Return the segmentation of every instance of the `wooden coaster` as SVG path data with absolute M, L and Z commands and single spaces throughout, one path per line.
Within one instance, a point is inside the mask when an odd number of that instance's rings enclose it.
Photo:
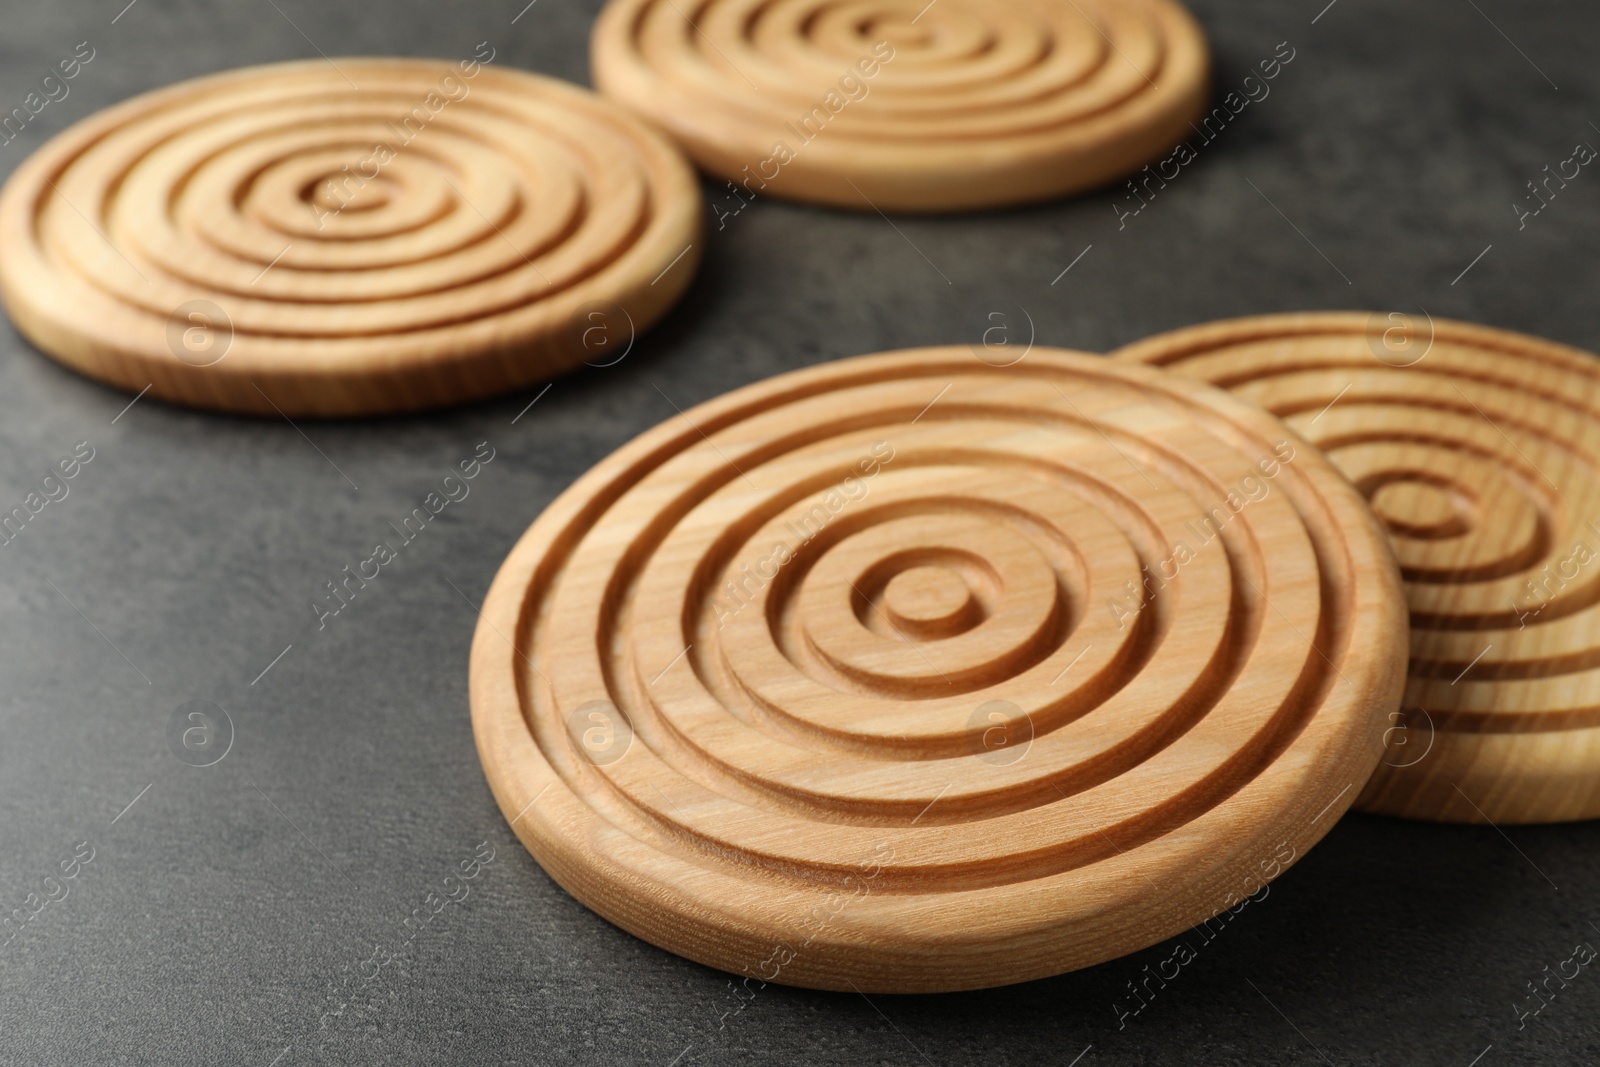
M 1363 810 L 1450 822 L 1547 822 L 1600 817 L 1600 515 L 1600 364 L 1588 353 L 1523 335 L 1456 322 L 1385 313 L 1279 315 L 1219 322 L 1158 336 L 1119 351 L 1119 359 L 1157 365 L 1221 385 L 1275 413 L 1328 455 L 1360 489 L 1389 531 L 1403 572 L 1411 615 L 1411 668 L 1402 709 L 1391 723 L 1384 760 L 1356 806 Z
M 956 211 L 1028 202 L 1084 191 L 1139 169 L 1183 141 L 1206 106 L 1210 59 L 1202 30 L 1185 9 L 1171 0 L 860 0 L 835 4 L 814 0 L 611 0 L 596 23 L 590 52 L 596 87 L 668 129 L 703 169 L 729 180 L 733 205 L 766 194 L 863 210 Z
M 550 875 L 599 914 L 656 945 L 755 980 L 842 990 L 910 992 L 986 987 L 1049 975 L 1135 951 L 1240 905 L 1332 826 L 1372 771 L 1403 682 L 1406 629 L 1398 575 L 1380 528 L 1345 479 L 1271 417 L 1202 384 L 1081 354 L 1037 349 L 1002 371 L 961 348 L 931 348 L 834 362 L 746 387 L 668 420 L 611 455 L 553 502 L 512 551 L 487 595 L 472 649 L 471 702 L 479 753 L 502 812 Z
M 94 378 L 177 402 L 238 412 L 323 416 L 372 414 L 444 405 L 517 388 L 584 362 L 608 363 L 680 296 L 695 271 L 701 207 L 693 171 L 665 140 L 612 104 L 578 87 L 477 61 L 347 58 L 248 68 L 174 85 L 98 113 L 55 137 L 18 168 L 0 195 L 0 294 L 19 329 L 44 351 Z

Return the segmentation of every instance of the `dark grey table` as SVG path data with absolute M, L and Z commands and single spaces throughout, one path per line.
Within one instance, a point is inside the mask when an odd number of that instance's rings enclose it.
M 689 404 L 778 371 L 879 349 L 971 339 L 985 308 L 1025 307 L 1043 343 L 1100 350 L 1194 321 L 1263 311 L 1380 306 L 1476 320 L 1598 349 L 1600 175 L 1585 172 L 1521 230 L 1512 203 L 1581 140 L 1600 144 L 1595 8 L 1579 3 L 1200 0 L 1221 94 L 1287 41 L 1293 61 L 1152 203 L 1118 223 L 1119 191 L 1043 207 L 971 217 L 894 220 L 759 201 L 707 237 L 704 269 L 684 303 L 619 365 L 565 377 L 513 424 L 535 393 L 423 417 L 301 426 L 201 414 L 109 391 L 61 368 L 0 327 L 0 506 L 20 503 L 51 463 L 87 440 L 94 459 L 0 556 L 0 910 L 22 909 L 64 862 L 76 873 L 0 952 L 0 1062 L 11 1064 L 595 1063 L 1000 1064 L 1593 1064 L 1600 1055 L 1600 975 L 1584 970 L 1520 1027 L 1528 986 L 1600 934 L 1600 825 L 1462 829 L 1350 815 L 1119 1030 L 1116 1006 L 1170 945 L 1061 978 L 978 994 L 871 999 L 767 987 L 746 1003 L 723 975 L 654 949 L 598 919 L 552 884 L 511 836 L 482 779 L 468 725 L 466 666 L 477 602 L 513 541 L 559 490 L 620 443 Z M 54 62 L 88 40 L 96 58 L 0 155 L 6 173 L 51 133 L 128 95 L 224 67 L 325 54 L 467 55 L 488 39 L 501 62 L 586 82 L 586 36 L 596 3 L 513 0 L 467 5 L 105 0 L 73 5 L 11 0 L 0 18 L 0 111 L 14 107 Z M 320 632 L 308 601 L 485 439 L 498 458 L 398 561 Z M 233 722 L 231 748 L 211 767 L 185 765 L 167 741 L 173 711 L 192 699 L 220 704 Z M 495 857 L 415 936 L 403 924 L 484 841 Z

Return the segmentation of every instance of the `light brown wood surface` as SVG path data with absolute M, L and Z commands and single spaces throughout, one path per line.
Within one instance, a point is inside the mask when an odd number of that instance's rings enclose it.
M 1218 322 L 1151 338 L 1115 353 L 1122 360 L 1152 364 L 1221 385 L 1277 414 L 1326 453 L 1360 488 L 1390 532 L 1404 575 L 1411 614 L 1412 660 L 1403 708 L 1391 724 L 1385 757 L 1356 807 L 1364 810 L 1441 821 L 1517 823 L 1600 817 L 1600 446 L 1600 365 L 1590 353 L 1523 335 L 1418 315 L 1361 312 L 1270 316 Z
M 573 85 L 473 61 L 343 58 L 242 69 L 167 87 L 98 113 L 53 138 L 16 170 L 0 197 L 0 294 L 19 329 L 48 354 L 101 381 L 185 404 L 270 415 L 356 415 L 434 407 L 517 388 L 585 362 L 604 363 L 668 309 L 689 283 L 699 255 L 701 196 L 691 168 L 665 139 L 611 103 Z
M 511 552 L 486 597 L 471 654 L 471 717 L 487 778 L 508 821 L 550 875 L 603 917 L 662 947 L 752 980 L 864 992 L 949 990 L 1000 985 L 1093 964 L 1155 943 L 1240 903 L 1329 830 L 1369 777 L 1403 682 L 1407 629 L 1397 570 L 1382 532 L 1350 484 L 1273 418 L 1209 386 L 1092 356 L 1038 348 L 1005 370 L 987 366 L 965 348 L 937 348 L 839 361 L 752 385 L 677 415 L 604 459 L 547 508 Z
M 1150 163 L 1190 135 L 1209 88 L 1209 55 L 1201 29 L 1184 8 L 1171 0 L 882 0 L 844 4 L 751 0 L 611 0 L 595 24 L 590 61 L 596 87 L 667 129 L 705 170 L 732 183 L 729 205 L 768 195 L 870 211 L 955 211 L 1040 200 L 1094 188 Z

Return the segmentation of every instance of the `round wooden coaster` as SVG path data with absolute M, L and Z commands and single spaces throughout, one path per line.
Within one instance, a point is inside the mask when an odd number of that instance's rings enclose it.
M 516 388 L 585 362 L 609 363 L 688 286 L 698 255 L 700 197 L 693 171 L 670 144 L 618 107 L 578 87 L 477 61 L 346 58 L 248 68 L 171 86 L 98 113 L 52 139 L 17 169 L 0 196 L 0 294 L 19 329 L 44 351 L 94 378 L 173 401 L 232 411 L 324 416 L 393 412 L 448 404 Z
M 813 0 L 611 0 L 596 23 L 590 52 L 596 86 L 666 128 L 704 169 L 730 181 L 729 211 L 757 195 L 772 195 L 863 210 L 954 211 L 1035 201 L 1094 188 L 1140 168 L 1185 139 L 1206 104 L 1210 60 L 1202 30 L 1174 0 L 862 0 L 836 4 Z
M 1226 387 L 1277 414 L 1324 452 L 1358 486 L 1389 531 L 1403 572 L 1411 614 L 1412 658 L 1405 699 L 1389 730 L 1386 756 L 1356 807 L 1388 814 L 1455 822 L 1544 822 L 1600 817 L 1600 594 L 1600 365 L 1591 354 L 1531 337 L 1462 323 L 1393 313 L 1287 314 L 1226 321 L 1165 334 L 1122 349 L 1118 358 L 1161 366 Z
M 1239 906 L 1331 827 L 1370 774 L 1403 682 L 1406 628 L 1398 575 L 1381 530 L 1345 479 L 1274 419 L 1206 385 L 1081 354 L 1037 349 L 1008 369 L 988 367 L 965 348 L 932 348 L 846 360 L 771 379 L 704 404 L 647 432 L 593 468 L 550 506 L 514 548 L 488 593 L 472 649 L 471 702 L 479 754 L 502 811 L 546 871 L 599 914 L 661 947 L 756 980 L 841 990 L 930 991 L 995 986 L 1118 957 Z

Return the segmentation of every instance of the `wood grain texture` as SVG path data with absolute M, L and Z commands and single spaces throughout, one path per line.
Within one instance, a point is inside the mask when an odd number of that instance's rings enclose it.
M 1275 413 L 1321 449 L 1355 482 L 1390 532 L 1406 582 L 1412 637 L 1410 677 L 1402 710 L 1391 725 L 1386 756 L 1356 807 L 1369 811 L 1443 821 L 1517 823 L 1600 817 L 1600 443 L 1600 365 L 1590 353 L 1523 335 L 1453 321 L 1364 312 L 1268 316 L 1213 323 L 1152 338 L 1117 352 L 1118 359 L 1155 365 L 1221 385 Z
M 757 383 L 678 415 L 607 457 L 549 506 L 510 553 L 486 597 L 471 656 L 471 717 L 487 778 L 508 821 L 550 875 L 600 915 L 660 947 L 756 980 L 862 992 L 956 990 L 1005 984 L 1093 964 L 1159 941 L 1240 902 L 1329 829 L 1371 773 L 1403 682 L 1407 630 L 1397 571 L 1382 532 L 1351 485 L 1277 421 L 1222 392 L 1181 377 L 1040 348 L 1006 370 L 984 365 L 966 348 L 930 348 L 845 360 Z M 1140 593 L 1144 566 L 1171 572 Z
M 1201 29 L 1184 8 L 1169 0 L 866 0 L 838 5 L 810 0 L 611 0 L 595 25 L 590 62 L 597 88 L 666 128 L 704 169 L 738 186 L 734 196 L 771 195 L 861 210 L 956 211 L 1042 200 L 1094 188 L 1148 164 L 1186 137 L 1209 92 L 1209 54 Z
M 515 389 L 586 361 L 603 361 L 666 311 L 688 285 L 698 257 L 701 198 L 692 170 L 672 145 L 618 107 L 580 88 L 522 72 L 434 60 L 341 58 L 249 68 L 173 85 L 96 114 L 51 139 L 14 173 L 0 197 L 0 294 L 18 328 L 43 350 L 97 380 L 181 403 L 240 412 L 320 416 L 358 415 L 433 407 Z

